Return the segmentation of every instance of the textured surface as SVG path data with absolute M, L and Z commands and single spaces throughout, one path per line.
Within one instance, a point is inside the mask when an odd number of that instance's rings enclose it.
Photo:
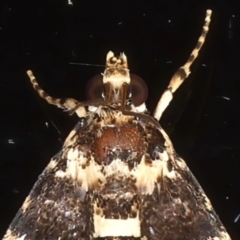
M 55 156 L 40 177 L 9 228 L 9 236 L 3 239 L 16 239 L 23 236 L 25 240 L 32 239 L 90 239 L 94 236 L 109 234 L 114 235 L 114 223 L 109 223 L 112 228 L 103 231 L 106 221 L 100 224 L 97 218 L 122 220 L 124 228 L 119 227 L 118 221 L 116 227 L 121 229 L 118 239 L 126 239 L 120 236 L 137 234 L 127 239 L 139 239 L 145 237 L 150 240 L 183 239 L 194 239 L 198 240 L 209 239 L 228 239 L 225 230 L 200 186 L 191 173 L 183 160 L 176 156 L 168 139 L 163 138 L 165 134 L 161 128 L 157 128 L 150 123 L 133 120 L 132 117 L 121 116 L 117 112 L 107 109 L 107 116 L 103 119 L 97 117 L 88 125 L 83 127 L 77 131 L 73 142 Z M 115 239 L 110 237 L 100 239 Z M 133 228 L 127 229 L 128 224 Z M 141 138 L 141 145 L 138 143 Z
M 104 239 L 123 239 L 127 237 L 131 239 L 165 240 L 170 239 L 175 240 L 179 239 L 186 240 L 190 239 L 201 240 L 230 240 L 229 236 L 212 207 L 209 200 L 183 160 L 176 155 L 171 141 L 156 119 L 147 114 L 147 110 L 141 106 L 141 111 L 130 102 L 131 96 L 131 81 L 126 56 L 122 54 L 116 58 L 111 50 L 106 56 L 106 68 L 103 74 L 103 100 L 96 99 L 94 108 L 87 108 L 88 112 L 70 133 L 65 142 L 61 151 L 51 161 L 39 178 L 14 219 L 6 233 L 3 240 L 23 239 L 27 240 L 36 239 L 80 239 L 87 240 L 99 238 Z M 30 74 L 30 79 L 41 97 L 52 103 L 56 102 L 39 87 L 34 76 Z M 87 103 L 77 103 L 73 112 L 87 105 Z M 62 101 L 57 101 L 57 106 Z
M 94 74 L 103 72 L 102 67 L 69 65 L 69 62 L 92 64 L 103 64 L 106 52 L 110 49 L 117 53 L 124 51 L 130 59 L 131 72 L 138 74 L 146 80 L 150 94 L 147 102 L 149 110 L 153 110 L 159 97 L 168 84 L 170 78 L 178 67 L 182 65 L 193 48 L 200 33 L 206 8 L 210 8 L 215 12 L 207 42 L 195 64 L 194 69 L 186 86 L 191 92 L 182 114 L 177 115 L 182 108 L 181 101 L 185 93 L 185 87 L 181 88 L 160 123 L 170 136 L 178 153 L 182 156 L 211 200 L 214 207 L 233 239 L 240 239 L 239 202 L 239 148 L 239 90 L 239 43 L 240 39 L 238 7 L 231 2 L 207 1 L 164 1 L 153 3 L 145 1 L 140 4 L 121 1 L 116 9 L 116 2 L 108 3 L 100 2 L 76 2 L 70 9 L 66 1 L 52 1 L 49 5 L 45 0 L 34 4 L 30 1 L 2 1 L 1 6 L 1 56 L 3 60 L 1 64 L 1 119 L 1 150 L 0 173 L 1 180 L 0 195 L 0 235 L 3 236 L 7 228 L 37 179 L 52 157 L 62 148 L 59 138 L 63 141 L 77 122 L 77 117 L 69 117 L 60 110 L 48 105 L 35 94 L 26 74 L 26 69 L 32 69 L 44 90 L 54 97 L 72 97 L 80 101 L 84 100 L 84 85 Z M 109 12 L 109 8 L 115 9 Z M 60 132 L 55 129 L 54 124 Z

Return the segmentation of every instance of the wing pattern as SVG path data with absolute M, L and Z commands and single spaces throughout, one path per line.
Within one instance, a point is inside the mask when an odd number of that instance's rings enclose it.
M 169 137 L 161 127 L 158 121 L 171 100 L 175 91 L 190 73 L 190 67 L 197 55 L 205 39 L 210 21 L 211 11 L 208 9 L 202 34 L 187 63 L 176 72 L 159 101 L 153 117 L 149 115 L 143 101 L 133 94 L 144 91 L 131 91 L 135 88 L 146 88 L 144 84 L 135 84 L 129 73 L 126 55 L 122 54 L 116 58 L 112 52 L 107 53 L 106 67 L 102 80 L 103 90 L 101 99 L 92 99 L 85 102 L 79 102 L 74 99 L 67 99 L 63 100 L 51 97 L 39 86 L 32 72 L 28 71 L 31 82 L 41 97 L 47 100 L 51 104 L 77 114 L 81 119 L 68 136 L 60 152 L 54 156 L 39 178 L 9 227 L 3 239 L 8 240 L 63 240 L 67 239 L 90 240 L 94 239 L 101 240 L 230 240 L 229 236 L 219 219 L 206 195 L 186 164 L 176 153 Z

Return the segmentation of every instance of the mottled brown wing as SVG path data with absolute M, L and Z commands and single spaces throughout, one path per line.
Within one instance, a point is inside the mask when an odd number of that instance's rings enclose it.
M 28 196 L 12 222 L 4 238 L 2 239 L 23 239 L 27 240 L 54 239 L 88 239 L 89 234 L 88 231 L 88 227 L 92 224 L 88 222 L 92 215 L 88 201 L 82 201 L 83 196 L 76 182 L 62 176 L 61 173 L 65 171 L 67 162 L 66 157 L 66 153 L 67 149 L 63 150 L 52 159 L 49 164 L 41 175 Z
M 183 160 L 177 156 L 170 140 L 163 129 L 143 120 L 136 120 L 132 117 L 121 115 L 116 111 L 109 110 L 107 116 L 101 119 L 97 118 L 82 127 L 78 124 L 68 137 L 61 152 L 54 157 L 41 175 L 10 226 L 4 240 L 19 239 L 23 240 L 44 239 L 48 240 L 57 239 L 75 239 L 88 240 L 92 239 L 107 240 L 230 240 L 229 236 L 214 211 L 209 200 Z
M 159 239 L 164 240 L 208 240 L 225 240 L 230 239 L 225 229 L 220 221 L 211 204 L 201 187 L 183 160 L 179 158 L 175 154 L 175 159 L 170 161 L 169 168 L 175 172 L 175 177 L 170 178 L 166 176 L 161 179 L 159 189 L 156 188 L 153 194 L 146 197 L 144 207 L 142 211 L 142 216 L 143 220 L 142 225 L 142 230 L 148 238 L 147 239 L 155 240 Z

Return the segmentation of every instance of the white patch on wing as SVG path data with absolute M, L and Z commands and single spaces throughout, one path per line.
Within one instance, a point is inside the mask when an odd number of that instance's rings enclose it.
M 4 240 L 24 240 L 27 234 L 22 235 L 21 237 L 17 236 L 14 236 L 11 230 L 8 229 L 6 234 L 3 239 Z
M 25 212 L 31 202 L 31 199 L 29 195 L 25 200 L 23 204 L 21 210 L 22 208 L 23 214 Z
M 208 240 L 231 240 L 229 236 L 226 232 L 221 232 L 220 234 L 220 238 L 218 237 L 212 237 L 214 238 L 209 237 Z
M 55 173 L 55 177 L 62 178 L 64 178 L 66 175 L 66 173 L 61 170 L 59 170 Z
M 179 158 L 178 159 L 177 158 L 175 162 L 179 168 L 183 170 L 186 170 L 187 166 L 186 163 L 183 159 Z
M 103 171 L 105 178 L 112 175 L 117 176 L 123 176 L 127 178 L 132 177 L 136 179 L 136 185 L 139 191 L 143 194 L 152 194 L 153 191 L 157 182 L 158 179 L 162 177 L 174 178 L 176 177 L 176 173 L 173 168 L 170 172 L 167 166 L 169 159 L 168 155 L 164 150 L 164 152 L 160 154 L 160 160 L 154 160 L 151 164 L 147 164 L 145 161 L 145 155 L 143 155 L 141 162 L 137 165 L 130 171 L 127 163 L 123 162 L 121 159 L 117 159 L 107 166 L 104 167 L 104 171 Z
M 71 131 L 67 137 L 64 142 L 63 147 L 64 148 L 71 145 L 72 143 L 73 145 L 75 138 L 74 140 L 74 136 L 75 136 L 77 131 L 75 129 Z
M 183 202 L 182 200 L 181 202 L 185 210 L 185 215 L 188 216 L 192 213 L 192 212 L 189 207 L 189 202 L 187 201 Z
M 44 204 L 49 205 L 47 204 L 52 204 L 56 203 L 52 200 L 46 199 L 48 200 L 45 200 Z
M 25 234 L 23 235 L 18 239 L 20 240 L 24 240 L 27 234 Z
M 104 171 L 103 172 L 106 178 L 112 175 L 118 176 L 122 176 L 129 177 L 131 174 L 127 163 L 122 161 L 121 159 L 117 159 L 115 160 L 114 160 L 108 165 L 104 167 Z
M 173 168 L 170 172 L 167 166 L 169 159 L 167 152 L 159 153 L 160 160 L 155 160 L 150 164 L 145 162 L 145 155 L 143 155 L 141 162 L 137 164 L 130 172 L 128 164 L 120 159 L 113 160 L 110 164 L 106 166 L 102 166 L 98 164 L 94 161 L 93 157 L 89 160 L 85 157 L 84 153 L 76 149 L 70 149 L 67 155 L 67 167 L 65 172 L 61 170 L 57 171 L 55 175 L 57 177 L 66 177 L 71 179 L 74 181 L 78 181 L 82 189 L 87 192 L 89 189 L 96 188 L 100 187 L 99 182 L 100 182 L 104 185 L 107 181 L 107 177 L 113 176 L 116 178 L 120 177 L 127 178 L 131 178 L 136 180 L 136 186 L 141 193 L 142 194 L 152 194 L 157 183 L 162 177 L 174 178 L 176 177 L 176 173 Z
M 140 225 L 139 212 L 137 212 L 137 214 L 135 218 L 121 219 L 107 219 L 99 214 L 96 213 L 97 206 L 94 203 L 94 214 L 93 218 L 94 222 L 94 230 L 95 230 L 94 234 L 94 238 L 99 237 L 115 237 L 119 236 L 126 237 L 128 236 L 139 237 L 141 236 L 141 230 Z
M 91 156 L 91 158 L 87 164 L 88 159 L 84 156 L 84 153 L 76 149 L 70 149 L 67 155 L 67 166 L 66 170 L 65 175 L 75 181 L 78 181 L 83 189 L 83 190 L 87 192 L 88 190 L 97 184 L 99 180 L 103 181 L 103 175 L 101 172 L 102 166 L 98 165 L 94 160 Z M 57 172 L 56 171 L 56 176 L 60 174 Z M 62 170 L 60 175 L 64 173 Z M 82 166 L 85 165 L 85 167 Z
M 220 235 L 221 239 L 220 237 L 220 240 L 231 240 L 230 236 L 225 232 L 227 231 L 222 231 Z M 223 228 L 223 230 L 224 230 L 224 229 Z
M 207 197 L 206 195 L 205 197 L 205 204 L 206 208 L 210 211 L 214 210 L 213 209 L 212 205 L 210 201 Z
M 168 155 L 166 151 L 161 152 L 163 153 L 159 152 L 158 154 L 160 158 L 160 160 L 165 161 L 163 162 L 167 162 L 169 159 Z
M 163 163 L 161 160 L 157 160 L 153 161 L 151 165 L 147 165 L 145 161 L 145 155 L 143 155 L 141 162 L 136 167 L 136 169 L 134 173 L 133 172 L 135 179 L 136 177 L 136 185 L 139 191 L 143 194 L 152 194 L 153 191 L 155 187 L 155 183 L 157 183 L 157 179 L 161 176 L 163 167 Z
M 142 194 L 152 194 L 153 191 L 155 187 L 155 185 L 160 178 L 166 177 L 170 178 L 174 178 L 176 177 L 176 173 L 173 168 L 169 173 L 169 171 L 167 165 L 168 159 L 169 161 L 168 156 L 166 152 L 162 152 L 161 155 L 162 159 L 158 160 L 154 160 L 151 164 L 146 164 L 145 159 L 145 155 L 143 155 L 141 162 L 137 165 L 134 173 L 133 174 L 136 179 L 136 185 L 139 190 Z
M 49 164 L 47 165 L 46 169 L 49 170 L 50 170 L 56 167 L 57 163 L 57 161 L 55 160 L 51 160 Z

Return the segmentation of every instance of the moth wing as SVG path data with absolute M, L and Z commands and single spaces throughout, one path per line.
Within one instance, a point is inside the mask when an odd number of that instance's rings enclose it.
M 161 174 L 162 176 L 154 193 L 146 198 L 146 211 L 143 211 L 143 217 L 144 221 L 141 226 L 144 233 L 148 232 L 148 236 L 150 240 L 160 239 L 164 240 L 170 239 L 178 240 L 176 239 L 187 240 L 191 239 L 200 240 L 213 240 L 217 239 L 226 240 L 230 240 L 229 236 L 214 210 L 209 200 L 198 182 L 184 161 L 174 153 L 167 155 L 172 156 L 168 159 L 166 170 Z
M 64 149 L 52 158 L 50 162 L 38 179 L 22 206 L 17 213 L 8 230 L 3 239 L 5 240 L 10 239 L 59 239 L 60 236 L 63 239 L 86 239 L 89 224 L 86 224 L 89 220 L 91 214 L 86 200 L 84 201 L 86 194 L 81 187 L 77 185 L 77 182 L 65 176 L 67 160 L 66 155 L 67 149 Z

